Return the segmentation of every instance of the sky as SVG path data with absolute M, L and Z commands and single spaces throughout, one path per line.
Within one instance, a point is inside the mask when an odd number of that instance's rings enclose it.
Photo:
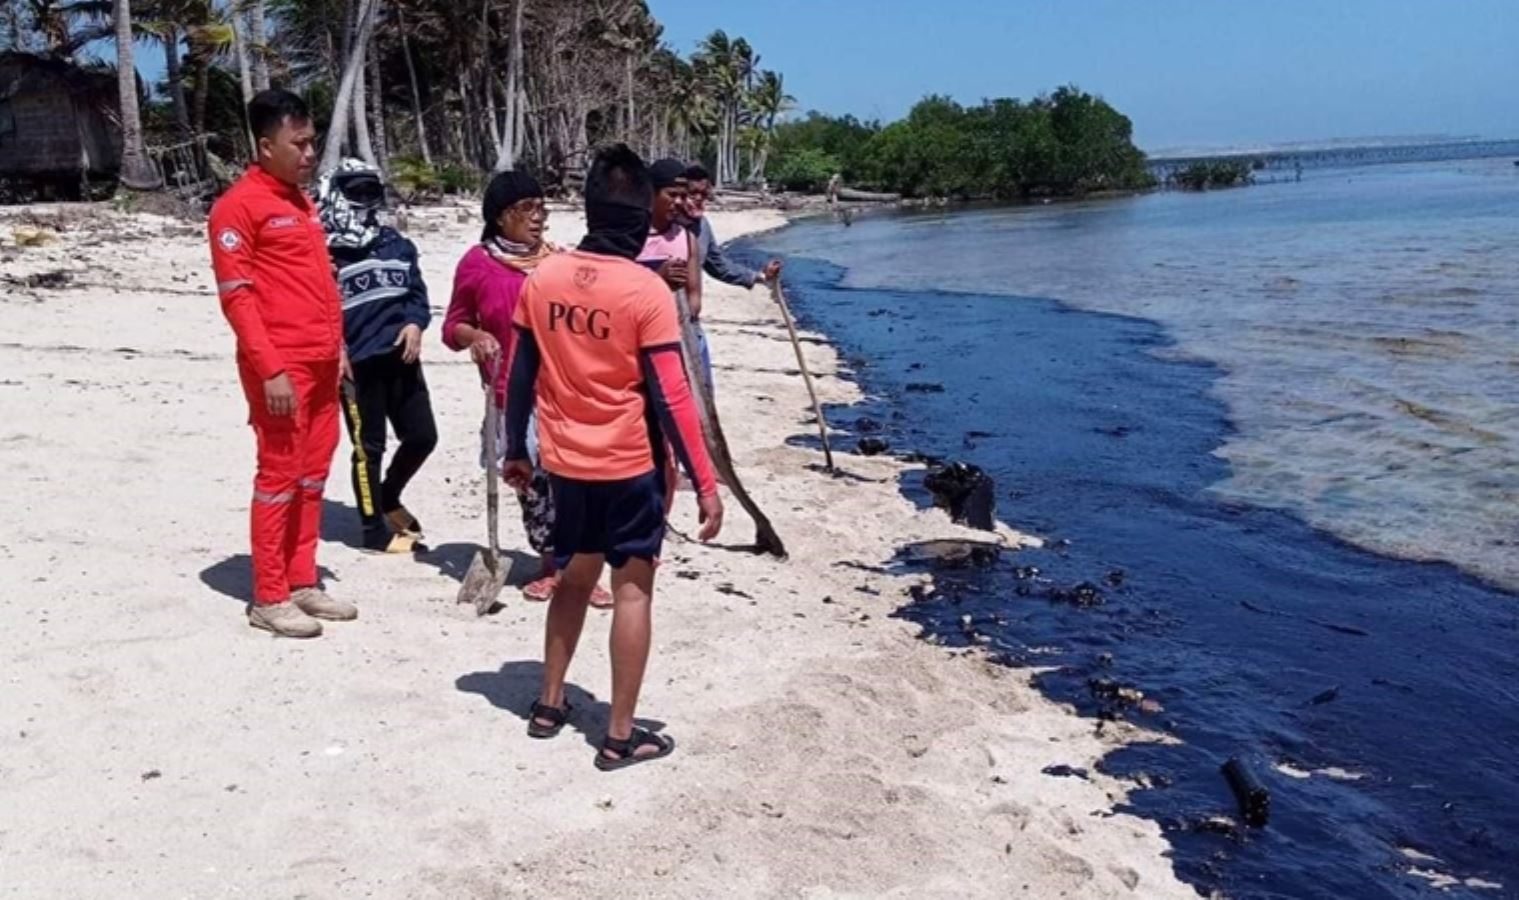
M 888 120 L 900 117 L 923 95 L 942 92 L 968 104 L 990 97 L 1030 97 L 1068 83 L 1104 97 L 1134 121 L 1136 144 L 1149 151 L 1380 136 L 1431 135 L 1519 138 L 1519 0 L 933 0 L 648 0 L 670 46 L 685 55 L 714 28 L 746 38 L 761 56 L 761 66 L 779 71 L 800 109 Z

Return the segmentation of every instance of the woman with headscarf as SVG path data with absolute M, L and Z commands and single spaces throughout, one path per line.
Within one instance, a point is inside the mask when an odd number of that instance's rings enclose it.
M 513 317 L 526 279 L 539 263 L 560 250 L 545 239 L 547 212 L 543 189 L 531 175 L 519 172 L 506 172 L 496 175 L 487 187 L 482 206 L 484 225 L 481 241 L 468 250 L 457 266 L 452 297 L 441 333 L 445 345 L 456 351 L 468 350 L 481 371 L 482 379 L 492 385 L 496 406 L 504 410 L 507 373 L 504 368 L 505 349 L 511 339 Z M 535 440 L 529 448 L 534 465 L 533 479 L 518 493 L 528 540 L 543 562 L 539 576 L 524 588 L 524 595 L 533 602 L 550 600 L 557 583 L 551 543 L 554 515 L 548 477 L 539 464 Z M 591 602 L 600 608 L 611 604 L 611 597 L 599 587 Z M 482 460 L 482 465 L 500 465 L 502 460 Z M 536 439 L 536 428 L 530 428 L 529 433 Z M 498 449 L 506 445 L 498 440 Z

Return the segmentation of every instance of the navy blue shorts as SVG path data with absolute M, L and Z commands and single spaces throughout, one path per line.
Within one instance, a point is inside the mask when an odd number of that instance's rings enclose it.
M 665 489 L 662 471 L 657 466 L 654 471 L 631 479 L 599 482 L 578 480 L 550 474 L 555 516 L 552 535 L 555 565 L 562 570 L 576 554 L 603 554 L 612 568 L 620 568 L 633 558 L 651 561 L 659 559 L 665 534 Z

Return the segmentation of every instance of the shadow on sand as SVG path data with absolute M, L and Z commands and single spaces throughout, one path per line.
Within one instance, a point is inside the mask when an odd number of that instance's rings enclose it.
M 531 705 L 539 697 L 543 663 L 536 660 L 520 660 L 506 663 L 497 671 L 474 672 L 456 679 L 456 687 L 460 692 L 480 695 L 497 708 L 512 713 L 526 724 L 531 716 Z M 587 745 L 599 751 L 609 718 L 610 705 L 576 684 L 566 684 L 566 700 L 573 709 L 567 727 L 579 733 Z M 657 732 L 667 727 L 660 721 L 637 718 L 634 723 L 639 727 Z

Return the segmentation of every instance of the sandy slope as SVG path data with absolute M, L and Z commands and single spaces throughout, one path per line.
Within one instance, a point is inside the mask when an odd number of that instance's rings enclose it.
M 473 371 L 429 333 L 425 349 L 443 443 L 408 496 L 436 550 L 423 563 L 360 556 L 343 450 L 334 471 L 322 560 L 333 592 L 361 603 L 362 619 L 309 643 L 275 640 L 246 626 L 246 514 L 254 451 L 198 227 L 98 210 L 51 246 L 18 250 L 10 239 L 18 211 L 0 211 L 0 456 L 12 536 L 1 544 L 0 765 L 0 891 L 10 896 L 248 896 L 789 895 L 1182 896 L 1154 824 L 1109 812 L 1120 785 L 1040 775 L 1053 762 L 1087 766 L 1105 750 L 1088 723 L 1037 696 L 1021 674 L 921 643 L 889 613 L 905 599 L 906 581 L 835 563 L 882 564 L 903 541 L 957 534 L 940 512 L 918 512 L 896 492 L 893 461 L 844 457 L 856 479 L 828 479 L 806 468 L 819 454 L 787 444 L 812 428 L 791 349 L 765 295 L 718 288 L 707 304 L 725 426 L 745 478 L 794 552 L 789 563 L 675 543 L 661 581 L 655 653 L 642 711 L 681 740 L 671 761 L 606 776 L 590 766 L 606 710 L 605 619 L 592 621 L 575 672 L 578 726 L 551 743 L 527 740 L 522 717 L 534 694 L 543 609 L 518 600 L 484 621 L 451 601 L 483 527 L 476 443 L 480 400 Z M 437 209 L 411 219 L 440 312 L 475 220 L 470 214 Z M 854 397 L 830 348 L 807 346 L 828 401 Z M 720 215 L 717 230 L 726 237 L 779 224 L 770 212 Z M 74 275 L 72 287 L 37 290 L 3 282 L 62 267 Z M 578 217 L 557 213 L 551 234 L 563 242 L 579 235 Z M 727 539 L 749 541 L 751 527 L 733 503 Z M 525 547 L 515 515 L 506 515 L 505 546 Z M 694 502 L 684 494 L 675 521 L 692 526 Z

